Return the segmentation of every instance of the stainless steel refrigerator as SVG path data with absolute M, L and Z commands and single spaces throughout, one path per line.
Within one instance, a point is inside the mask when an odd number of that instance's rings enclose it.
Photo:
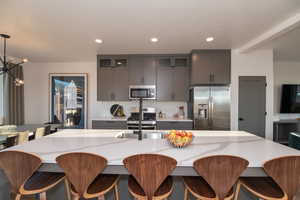
M 230 130 L 230 86 L 198 86 L 190 89 L 190 95 L 188 105 L 188 113 L 189 117 L 193 118 L 194 122 L 194 129 L 199 130 Z

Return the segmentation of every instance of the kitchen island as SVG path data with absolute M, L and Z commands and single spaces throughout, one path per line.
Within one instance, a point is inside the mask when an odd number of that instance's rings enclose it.
M 249 166 L 242 176 L 266 176 L 261 167 L 265 161 L 281 156 L 294 155 L 300 155 L 300 151 L 287 147 L 242 131 L 192 131 L 195 136 L 194 140 L 188 147 L 180 149 L 172 147 L 165 139 L 143 139 L 141 142 L 134 138 L 118 138 L 130 130 L 69 130 L 60 131 L 56 133 L 9 149 L 10 150 L 19 150 L 37 154 L 42 158 L 43 164 L 39 170 L 43 171 L 56 172 L 63 171 L 55 164 L 55 158 L 59 155 L 70 152 L 87 152 L 101 155 L 108 160 L 108 165 L 103 173 L 128 175 L 127 171 L 123 166 L 122 160 L 128 156 L 136 154 L 147 153 L 161 154 L 172 157 L 177 160 L 178 164 L 172 175 L 175 176 L 192 176 L 197 175 L 192 166 L 194 161 L 200 158 L 213 155 L 233 155 L 243 157 L 249 161 Z M 166 133 L 166 131 L 159 131 L 149 131 L 151 132 Z

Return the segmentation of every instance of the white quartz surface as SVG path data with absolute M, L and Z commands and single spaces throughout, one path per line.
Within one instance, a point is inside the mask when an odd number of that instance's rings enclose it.
M 164 118 L 157 118 L 157 121 L 171 121 L 171 122 L 175 121 L 176 123 L 176 121 L 181 122 L 193 122 L 193 120 L 188 118 L 177 118 L 171 117 L 168 117 Z
M 63 130 L 52 135 L 10 148 L 11 149 L 24 151 L 38 154 L 42 158 L 44 163 L 55 163 L 55 159 L 58 155 L 69 152 L 86 152 L 98 154 L 104 156 L 108 161 L 108 165 L 122 165 L 122 160 L 128 156 L 143 153 L 153 153 L 166 155 L 174 158 L 178 161 L 178 166 L 192 166 L 194 161 L 202 157 L 214 155 L 233 155 L 243 157 L 249 161 L 249 167 L 261 167 L 265 161 L 281 156 L 292 155 L 300 155 L 300 151 L 272 142 L 242 131 L 193 131 L 195 138 L 191 145 L 182 149 L 173 148 L 165 139 L 159 139 L 155 140 L 149 139 L 143 139 L 141 142 L 136 139 L 124 139 L 116 138 L 116 135 L 123 133 L 125 130 L 89 130 Z
M 93 121 L 127 121 L 127 117 L 100 117 L 98 118 L 93 118 Z

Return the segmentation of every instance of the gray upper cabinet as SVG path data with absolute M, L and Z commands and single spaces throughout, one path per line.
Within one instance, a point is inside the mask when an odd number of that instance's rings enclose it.
M 162 101 L 186 101 L 188 95 L 189 73 L 189 61 L 188 57 L 178 57 L 178 61 L 176 63 L 176 57 L 161 57 L 156 59 L 157 71 L 157 100 Z
M 134 56 L 130 56 L 129 59 L 129 85 L 155 85 L 156 83 L 156 70 L 155 61 L 154 57 L 150 56 L 138 55 Z
M 193 50 L 191 56 L 191 76 L 190 74 L 191 79 L 190 81 L 191 85 L 208 84 L 230 84 L 231 80 L 230 76 L 231 74 L 231 50 Z
M 98 58 L 97 77 L 97 101 L 128 101 L 128 74 L 127 57 L 106 56 Z

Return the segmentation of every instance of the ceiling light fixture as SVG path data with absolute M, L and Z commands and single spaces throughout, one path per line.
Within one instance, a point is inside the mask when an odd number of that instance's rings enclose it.
M 103 43 L 103 40 L 99 39 L 95 39 L 95 42 L 99 44 Z
M 0 34 L 0 38 L 3 38 L 4 45 L 3 48 L 3 57 L 0 56 L 0 63 L 2 66 L 0 69 L 0 75 L 2 75 L 6 74 L 14 79 L 16 86 L 19 86 L 24 85 L 24 81 L 14 76 L 11 72 L 11 70 L 19 66 L 24 63 L 28 62 L 28 60 L 27 58 L 23 58 L 21 62 L 17 63 L 14 63 L 10 61 L 9 62 L 7 58 L 6 45 L 6 40 L 10 38 L 10 36 L 5 34 Z
M 209 37 L 207 38 L 206 39 L 207 42 L 211 42 L 215 39 L 213 37 Z
M 158 42 L 158 38 L 154 37 L 150 39 L 152 41 L 150 42 L 156 43 L 154 42 Z

